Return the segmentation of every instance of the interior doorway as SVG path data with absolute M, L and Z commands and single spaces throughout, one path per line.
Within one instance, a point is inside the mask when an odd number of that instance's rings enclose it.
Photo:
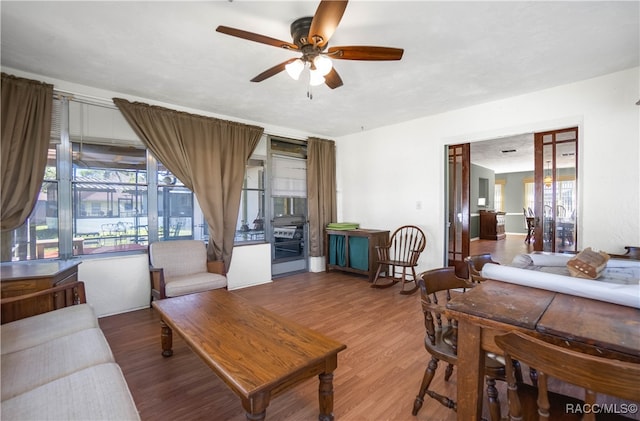
M 496 211 L 504 214 L 505 231 L 508 236 L 521 236 L 521 242 L 525 241 L 527 234 L 527 212 L 535 215 L 535 237 L 522 249 L 558 252 L 573 252 L 577 251 L 578 225 L 578 171 L 578 127 L 537 133 L 527 133 L 500 138 L 447 147 L 446 202 L 446 257 L 449 265 L 457 266 L 469 253 L 469 243 L 480 239 L 480 211 Z M 482 180 L 488 180 L 489 193 L 480 194 Z M 460 156 L 463 162 L 453 165 L 451 156 Z M 501 238 L 492 242 L 499 254 Z M 462 152 L 465 145 L 469 148 L 468 160 Z M 462 187 L 463 179 L 466 180 L 467 188 Z M 468 176 L 463 175 L 466 163 Z

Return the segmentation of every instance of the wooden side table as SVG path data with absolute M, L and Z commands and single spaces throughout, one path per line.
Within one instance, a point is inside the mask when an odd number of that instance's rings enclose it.
M 3 263 L 0 266 L 0 297 L 5 298 L 18 296 L 39 291 L 66 283 L 78 281 L 78 265 L 82 262 L 78 260 L 57 260 L 55 261 L 27 261 Z M 53 310 L 55 303 L 44 297 L 40 297 L 24 301 L 15 306 L 3 306 L 1 310 L 2 323 L 44 312 Z
M 378 265 L 378 260 L 376 246 L 383 246 L 387 244 L 389 240 L 389 231 L 385 230 L 365 229 L 341 230 L 325 229 L 325 243 L 326 247 L 325 251 L 327 271 L 334 270 L 339 270 L 368 276 L 369 282 L 373 282 Z M 340 247 L 333 248 L 330 239 L 331 236 L 342 237 L 344 248 Z

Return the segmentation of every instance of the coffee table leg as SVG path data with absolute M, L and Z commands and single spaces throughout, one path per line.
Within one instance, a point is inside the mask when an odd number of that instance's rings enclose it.
M 264 421 L 265 419 L 266 414 L 266 410 L 265 410 L 260 413 L 256 414 L 252 414 L 248 412 L 246 412 L 246 417 L 247 421 Z
M 169 357 L 173 355 L 172 346 L 172 331 L 170 327 L 161 319 L 161 335 L 162 353 L 163 357 Z
M 246 413 L 246 417 L 247 421 L 264 421 L 266 416 L 266 408 L 268 407 L 270 400 L 270 392 L 267 391 L 263 393 L 255 395 L 248 399 L 242 399 L 243 408 L 245 409 Z
M 333 408 L 333 386 L 332 382 L 333 378 L 333 373 L 321 373 L 319 376 L 320 383 L 319 384 L 319 404 L 320 408 L 319 421 L 334 421 Z

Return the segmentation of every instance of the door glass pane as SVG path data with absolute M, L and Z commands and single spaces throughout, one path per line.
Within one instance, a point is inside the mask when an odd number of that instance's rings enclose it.
M 542 228 L 543 244 L 542 250 L 552 252 L 576 251 L 577 195 L 577 129 L 564 130 L 543 135 L 542 155 L 544 164 L 542 178 L 543 184 L 542 188 L 543 196 L 543 224 Z
M 449 232 L 449 240 L 447 258 L 450 265 L 455 265 L 455 262 L 462 262 L 465 256 L 465 247 L 463 234 L 465 227 L 464 202 L 463 204 L 464 176 L 463 166 L 464 160 L 464 153 L 462 145 L 457 145 L 448 147 L 449 160 L 448 158 L 449 172 L 449 178 L 448 180 L 449 192 L 448 196 L 449 200 L 449 212 L 448 216 Z
M 272 176 L 271 180 L 272 196 L 272 208 L 273 222 L 272 237 L 273 250 L 272 257 L 274 262 L 299 259 L 304 258 L 305 230 L 307 206 L 306 191 L 306 160 L 304 159 L 273 155 L 272 160 Z

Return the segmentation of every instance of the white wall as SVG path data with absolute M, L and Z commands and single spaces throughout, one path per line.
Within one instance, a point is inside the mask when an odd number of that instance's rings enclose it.
M 420 271 L 441 266 L 445 263 L 445 179 L 445 145 L 478 141 L 510 135 L 575 126 L 579 126 L 579 239 L 578 248 L 590 247 L 611 252 L 621 252 L 624 245 L 640 245 L 640 108 L 634 104 L 640 98 L 639 67 L 629 70 L 533 93 L 431 116 L 392 126 L 337 138 L 338 220 L 359 222 L 364 228 L 393 229 L 409 223 L 421 226 L 427 235 L 427 247 L 419 262 Z

